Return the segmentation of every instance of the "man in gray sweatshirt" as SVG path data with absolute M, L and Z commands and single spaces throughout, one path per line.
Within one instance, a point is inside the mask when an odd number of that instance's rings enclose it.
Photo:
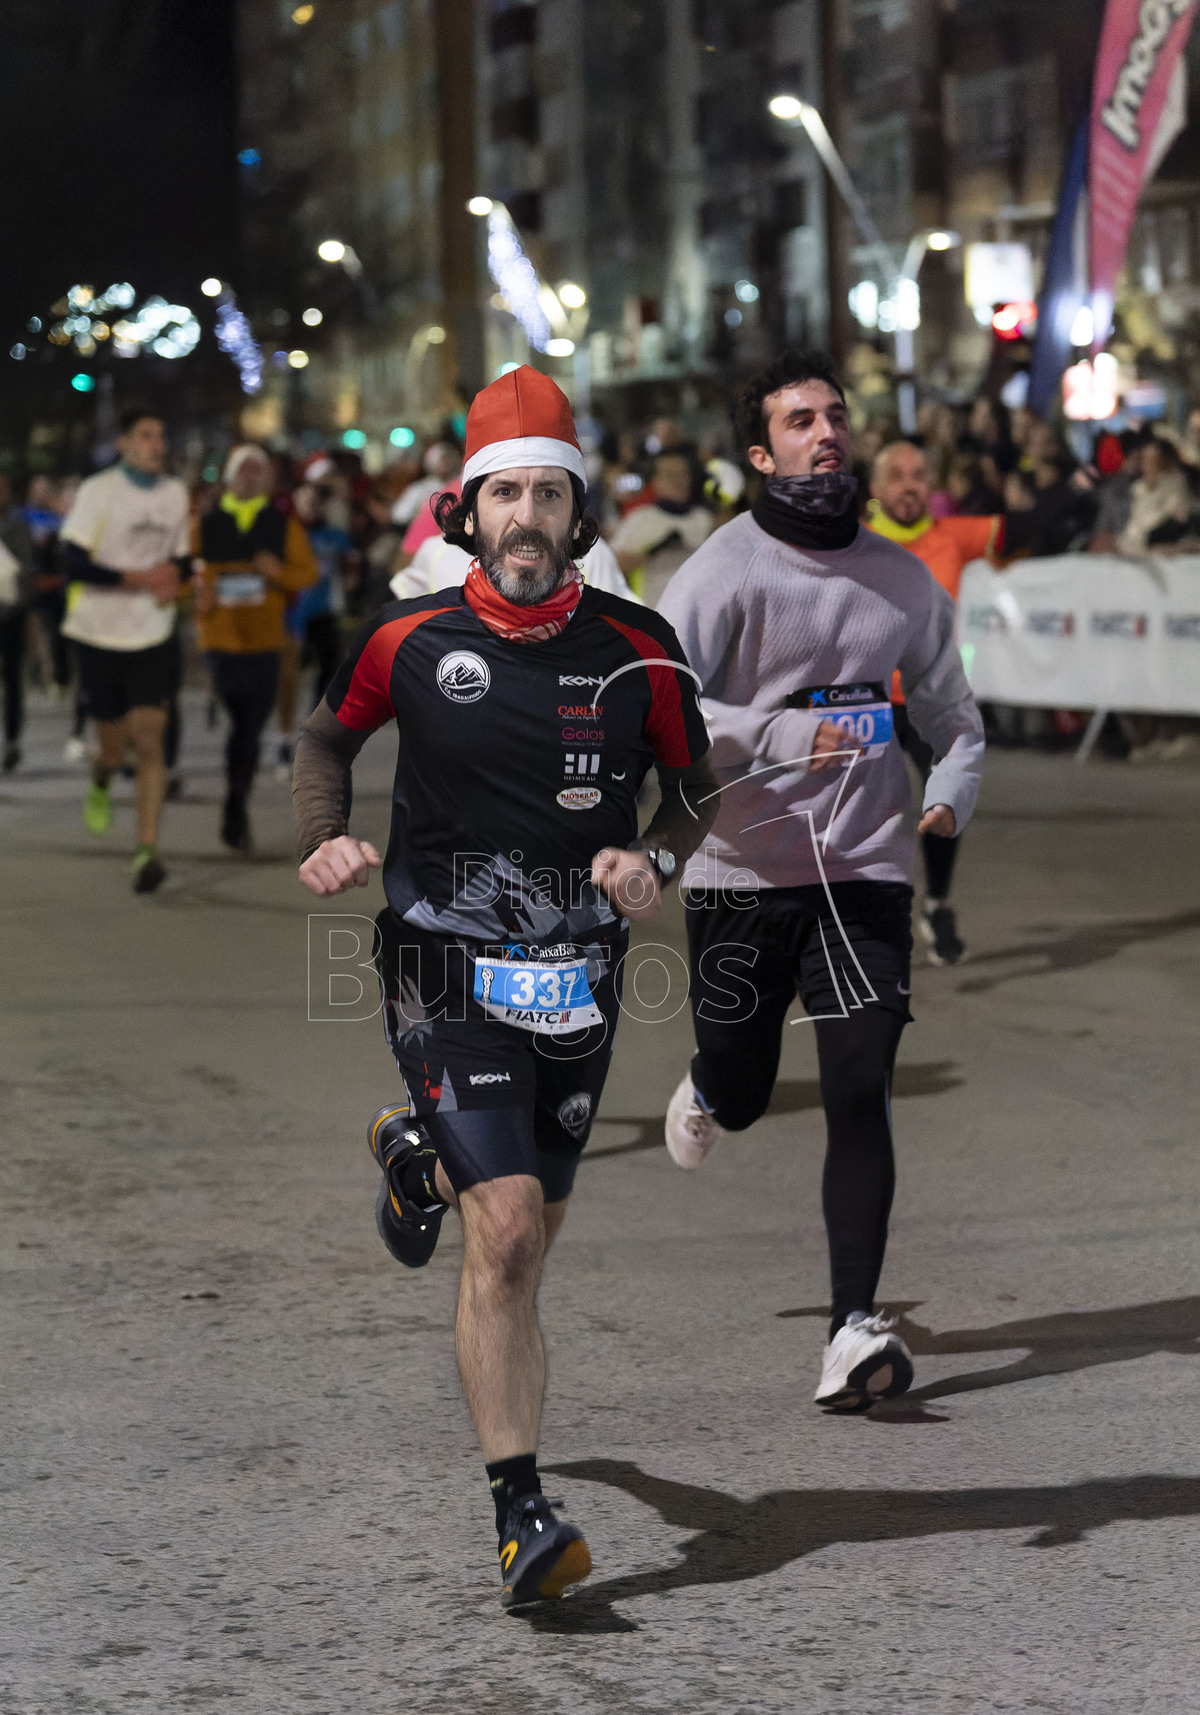
M 797 993 L 814 1025 L 828 1140 L 822 1192 L 831 1260 L 833 1314 L 816 1403 L 829 1410 L 861 1410 L 912 1385 L 911 1354 L 874 1306 L 894 1186 L 889 1086 L 900 1036 L 909 1016 L 913 833 L 905 758 L 892 733 L 891 681 L 898 668 L 913 725 L 934 751 L 919 830 L 953 836 L 974 808 L 984 747 L 983 728 L 954 643 L 954 604 L 915 555 L 858 525 L 846 400 L 827 359 L 816 353 L 787 352 L 747 386 L 739 405 L 739 429 L 765 485 L 752 510 L 718 529 L 678 572 L 660 603 L 701 683 L 721 797 L 717 821 L 682 873 L 691 966 L 691 997 L 698 1050 L 667 1111 L 667 1148 L 680 1167 L 696 1168 L 726 1132 L 745 1129 L 766 1111 L 776 1077 L 785 1017 Z

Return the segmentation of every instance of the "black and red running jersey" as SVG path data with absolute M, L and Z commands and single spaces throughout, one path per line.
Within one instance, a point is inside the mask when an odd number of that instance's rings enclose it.
M 590 883 L 591 858 L 604 846 L 628 847 L 638 834 L 636 795 L 652 762 L 677 770 L 695 762 L 710 748 L 695 682 L 673 630 L 659 614 L 587 586 L 562 633 L 536 643 L 507 641 L 484 626 L 456 587 L 417 599 L 386 604 L 362 630 L 325 695 L 341 725 L 362 733 L 396 719 L 399 742 L 390 837 L 382 879 L 395 915 L 431 933 L 486 941 L 515 940 L 533 946 L 572 940 L 617 919 L 607 900 Z

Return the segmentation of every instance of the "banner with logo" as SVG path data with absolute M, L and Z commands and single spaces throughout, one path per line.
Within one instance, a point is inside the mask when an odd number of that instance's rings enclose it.
M 985 560 L 972 563 L 964 573 L 959 602 L 959 636 L 967 674 L 976 698 L 1022 706 L 1200 716 L 1200 556 L 1184 555 L 1133 560 L 1108 555 L 1074 554 L 1019 561 L 1009 571 L 997 572 Z
M 1122 264 L 1135 211 L 1179 59 L 1194 18 L 1197 0 L 1107 0 L 1094 74 L 1090 134 L 1090 267 L 1094 323 L 1093 352 L 1102 350 L 1111 330 L 1117 276 Z
M 1064 369 L 1071 363 L 1076 334 L 1076 317 L 1088 298 L 1086 179 L 1089 135 L 1089 118 L 1085 115 L 1079 120 L 1064 169 L 1038 304 L 1038 323 L 1029 379 L 1028 407 L 1041 416 L 1048 416 L 1054 407 Z

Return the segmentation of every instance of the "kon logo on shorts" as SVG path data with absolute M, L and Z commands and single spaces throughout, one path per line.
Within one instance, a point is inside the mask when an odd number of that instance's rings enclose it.
M 468 651 L 455 651 L 442 657 L 437 668 L 437 680 L 439 687 L 448 698 L 459 703 L 469 703 L 480 699 L 490 687 L 490 671 L 486 663 L 478 654 Z

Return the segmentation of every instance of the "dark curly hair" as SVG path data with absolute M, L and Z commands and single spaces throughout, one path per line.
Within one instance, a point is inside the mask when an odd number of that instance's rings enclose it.
M 769 433 L 763 406 L 767 398 L 785 387 L 815 380 L 826 383 L 845 401 L 844 389 L 834 371 L 831 358 L 821 351 L 787 348 L 745 385 L 735 403 L 734 421 L 741 447 L 769 446 Z
M 442 492 L 432 503 L 433 514 L 444 539 L 472 554 L 476 552 L 479 536 L 477 501 L 483 477 L 467 482 L 460 498 L 451 491 Z M 585 489 L 580 480 L 571 474 L 570 478 L 574 503 L 572 517 L 572 559 L 580 559 L 593 547 L 599 536 L 599 523 L 592 514 L 585 512 Z M 469 519 L 474 525 L 474 534 L 467 533 L 466 526 Z

